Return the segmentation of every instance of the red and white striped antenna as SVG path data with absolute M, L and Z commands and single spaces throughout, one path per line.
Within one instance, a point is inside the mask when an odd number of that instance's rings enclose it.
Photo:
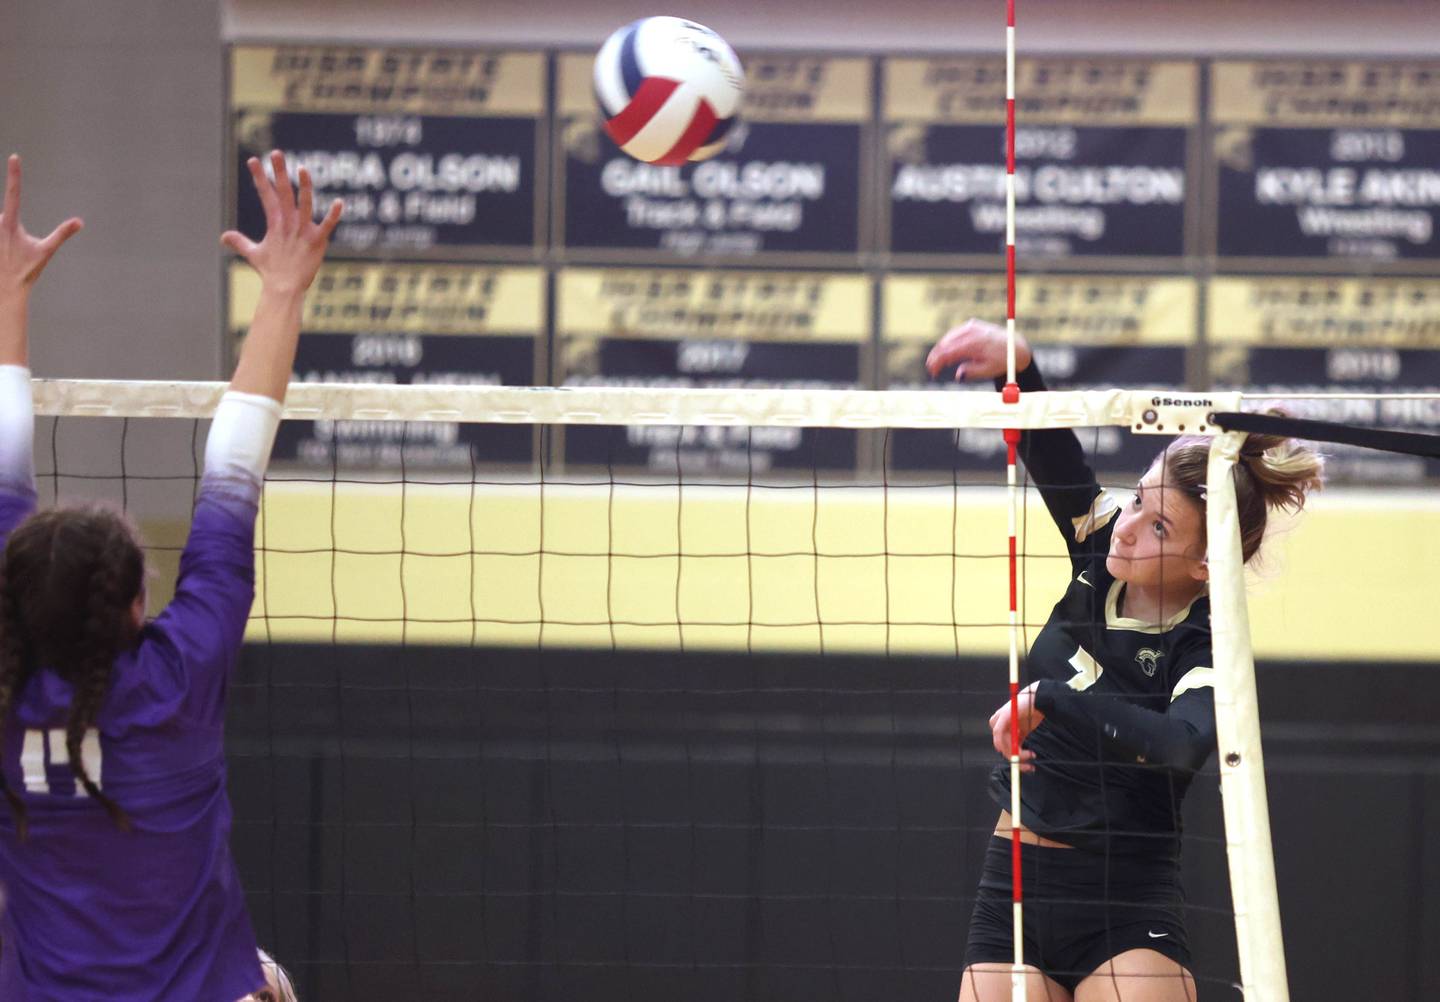
M 1023 944 L 1023 902 L 1020 827 L 1022 819 L 1020 789 L 1019 651 L 1017 527 L 1020 498 L 1017 483 L 1017 449 L 1020 439 L 1019 429 L 1006 429 L 1009 544 L 1009 694 L 1011 709 L 1010 786 L 1013 946 L 1014 952 L 1011 979 L 1011 1002 L 1026 1002 Z M 1017 403 L 1020 397 L 1016 369 L 1015 132 L 1015 0 L 1006 0 L 1006 91 L 1005 116 L 1006 198 L 1006 364 L 1007 380 L 1002 392 L 1005 403 Z

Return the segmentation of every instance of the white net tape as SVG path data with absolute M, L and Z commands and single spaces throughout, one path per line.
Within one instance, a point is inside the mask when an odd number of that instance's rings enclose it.
M 609 424 L 824 427 L 857 429 L 1048 428 L 1122 426 L 1143 434 L 1214 433 L 1208 417 L 1212 412 L 1240 410 L 1241 394 L 1230 392 L 1177 396 L 1173 390 L 1054 391 L 1025 395 L 1015 404 L 1005 404 L 998 393 L 987 392 L 707 389 L 555 388 L 317 384 L 292 385 L 285 406 L 285 420 L 356 420 L 522 424 L 604 425 Z M 36 414 L 61 416 L 207 418 L 213 413 L 227 384 L 217 382 L 35 380 Z

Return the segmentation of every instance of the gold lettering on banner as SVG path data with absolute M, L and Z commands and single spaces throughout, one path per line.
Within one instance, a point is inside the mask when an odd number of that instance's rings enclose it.
M 1042 57 L 1019 60 L 1016 71 L 1017 113 L 1026 124 L 1125 125 L 1191 125 L 1199 118 L 1199 66 L 1195 60 L 1154 60 L 1115 58 Z M 1005 94 L 1005 60 L 986 56 L 963 58 L 891 58 L 884 62 L 885 98 L 884 114 L 886 121 L 921 121 L 939 123 L 1001 124 L 1004 120 Z
M 749 120 L 761 122 L 863 122 L 869 118 L 871 94 L 871 65 L 868 59 L 813 56 L 802 54 L 748 56 L 746 60 L 746 89 L 744 115 Z
M 543 271 L 532 267 L 495 267 L 347 262 L 329 262 L 323 266 L 306 300 L 302 329 L 308 332 L 349 333 L 396 333 L 440 335 L 534 336 L 544 329 L 545 292 Z M 230 272 L 230 327 L 237 333 L 247 328 L 259 295 L 259 277 L 243 263 L 235 263 Z
M 1212 104 L 1215 121 L 1225 124 L 1294 127 L 1383 127 L 1440 128 L 1440 61 L 1376 60 L 1278 59 L 1215 62 L 1212 73 Z
M 649 269 L 581 269 L 564 270 L 559 277 L 557 295 L 557 331 L 563 335 L 595 334 L 611 337 L 669 339 L 700 336 L 750 341 L 862 342 L 870 338 L 870 281 L 862 275 L 794 272 L 701 272 Z
M 1196 309 L 1200 289 L 1196 280 L 1185 277 L 1049 276 L 1020 277 L 1017 289 L 1017 309 L 1021 332 L 1043 344 L 1187 346 L 1197 342 Z M 896 275 L 883 281 L 883 341 L 932 341 L 944 331 L 972 317 L 997 320 L 1005 314 L 1006 288 L 1002 275 Z
M 299 112 L 366 113 L 402 113 L 469 116 L 538 116 L 544 113 L 544 54 L 539 52 L 477 50 L 388 46 L 376 47 L 333 45 L 237 46 L 231 50 L 231 106 L 238 109 Z
M 1440 348 L 1440 281 L 1403 278 L 1251 278 L 1221 277 L 1212 280 L 1208 290 L 1209 340 L 1216 344 L 1318 348 L 1345 347 Z

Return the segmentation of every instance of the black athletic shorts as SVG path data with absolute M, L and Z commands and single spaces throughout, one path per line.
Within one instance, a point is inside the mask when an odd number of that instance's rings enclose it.
M 1021 844 L 1024 960 L 1073 993 L 1078 983 L 1112 957 L 1136 948 L 1153 949 L 1189 970 L 1191 962 L 1183 916 L 1184 902 L 1177 860 L 1098 854 L 1075 848 L 1064 849 Z M 966 964 L 1013 964 L 1011 841 L 995 835 L 988 846 L 967 942 Z

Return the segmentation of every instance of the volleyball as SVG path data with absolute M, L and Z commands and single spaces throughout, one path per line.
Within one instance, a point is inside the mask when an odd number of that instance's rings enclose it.
M 677 165 L 711 158 L 723 148 L 726 136 L 739 111 L 743 96 L 744 74 L 739 59 L 723 38 L 707 27 L 680 17 L 656 16 L 638 20 L 615 31 L 600 48 L 594 66 L 595 91 L 609 137 L 626 153 L 638 160 L 659 165 Z

